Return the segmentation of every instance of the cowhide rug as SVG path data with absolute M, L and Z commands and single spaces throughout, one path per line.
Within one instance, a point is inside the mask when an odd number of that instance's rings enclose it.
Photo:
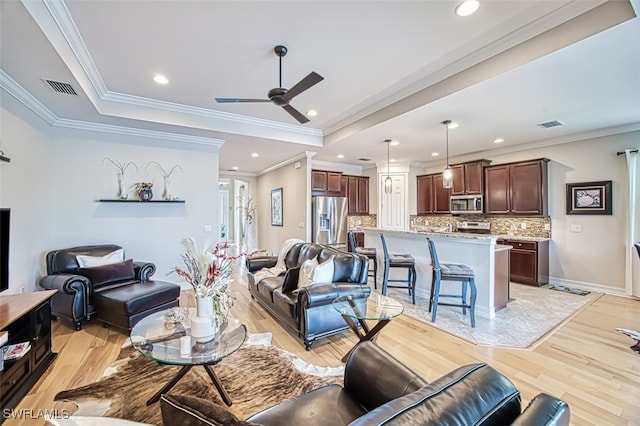
M 270 345 L 266 346 L 244 346 L 215 366 L 214 370 L 232 398 L 233 405 L 228 409 L 242 420 L 261 410 L 308 391 L 332 383 L 342 383 L 342 368 L 330 369 L 332 375 L 320 376 L 301 372 L 300 367 L 304 362 L 287 352 Z M 74 415 L 115 417 L 146 423 L 161 425 L 160 402 L 147 407 L 145 402 L 179 370 L 179 366 L 161 365 L 141 355 L 131 347 L 123 349 L 117 361 L 107 371 L 115 371 L 92 384 L 60 392 L 53 399 L 70 401 L 79 407 Z M 195 366 L 168 393 L 196 396 L 214 401 L 226 407 L 203 367 Z M 306 364 L 311 371 L 324 369 Z

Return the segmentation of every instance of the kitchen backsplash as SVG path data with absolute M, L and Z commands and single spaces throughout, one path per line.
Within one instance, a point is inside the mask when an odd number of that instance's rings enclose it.
M 375 228 L 377 225 L 377 217 L 374 213 L 370 215 L 354 216 L 348 216 L 348 230 L 355 230 L 359 229 L 363 227 L 370 227 Z
M 419 225 L 444 226 L 450 224 L 455 231 L 457 227 L 457 222 L 462 221 L 479 221 L 491 223 L 491 234 L 496 235 L 530 237 L 551 238 L 551 221 L 549 217 L 493 217 L 473 215 L 447 216 L 434 215 L 430 216 L 412 216 L 410 218 L 410 223 L 414 223 Z M 545 230 L 545 225 L 548 225 L 549 230 Z M 523 230 L 523 223 L 525 228 Z

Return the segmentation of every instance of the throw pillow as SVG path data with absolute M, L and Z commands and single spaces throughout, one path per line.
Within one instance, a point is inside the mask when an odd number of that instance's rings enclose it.
M 317 256 L 312 259 L 308 259 L 304 261 L 300 268 L 298 279 L 298 283 L 297 288 L 301 288 L 303 287 L 310 286 L 313 282 L 313 274 L 315 269 L 318 265 Z
M 163 425 L 199 426 L 249 426 L 257 424 L 240 420 L 232 413 L 224 407 L 214 402 L 196 397 L 184 395 L 173 395 L 163 394 L 160 400 Z
M 314 268 L 313 273 L 312 283 L 332 283 L 334 274 L 334 256 L 331 256 L 325 261 Z
M 76 255 L 76 257 L 79 267 L 92 267 L 115 263 L 124 261 L 124 249 L 119 249 L 114 251 L 103 256 Z
M 129 259 L 123 262 L 113 263 L 105 265 L 92 267 L 82 267 L 78 269 L 78 274 L 85 276 L 90 280 L 94 289 L 116 281 L 121 281 L 135 278 L 135 273 L 132 259 Z

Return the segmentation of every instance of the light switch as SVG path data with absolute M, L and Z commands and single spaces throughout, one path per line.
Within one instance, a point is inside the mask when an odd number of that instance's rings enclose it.
M 581 231 L 581 225 L 573 224 L 572 224 L 570 228 L 571 232 L 580 233 Z
M 298 227 L 300 228 L 304 228 L 304 222 L 299 222 L 299 223 Z
M 212 232 L 212 225 L 208 224 L 205 224 L 204 227 L 204 232 Z
M 548 223 L 545 223 L 544 226 L 544 230 L 546 231 L 550 231 L 551 227 L 552 226 Z

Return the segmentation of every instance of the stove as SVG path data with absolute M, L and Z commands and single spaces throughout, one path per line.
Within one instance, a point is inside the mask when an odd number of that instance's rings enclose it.
M 457 231 L 465 233 L 486 234 L 491 234 L 491 222 L 473 221 L 464 221 L 457 223 Z

